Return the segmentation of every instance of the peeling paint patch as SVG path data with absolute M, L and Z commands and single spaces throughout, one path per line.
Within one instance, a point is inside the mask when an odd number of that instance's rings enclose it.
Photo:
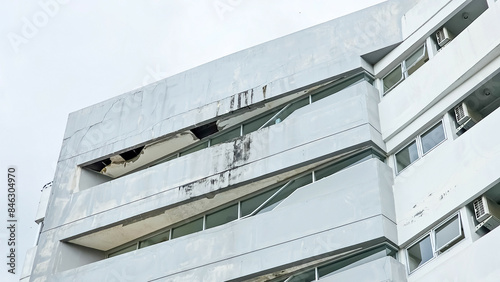
M 412 217 L 421 217 L 423 215 L 424 211 L 425 210 L 422 210 L 418 212 Z
M 442 200 L 450 193 L 451 189 L 449 189 L 447 190 L 440 195 L 439 200 Z

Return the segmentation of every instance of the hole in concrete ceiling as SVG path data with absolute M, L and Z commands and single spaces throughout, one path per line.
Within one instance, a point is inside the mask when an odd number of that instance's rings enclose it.
M 191 129 L 191 131 L 197 138 L 202 139 L 205 137 L 206 137 L 218 132 L 219 131 L 217 126 L 216 121 L 210 123 Z

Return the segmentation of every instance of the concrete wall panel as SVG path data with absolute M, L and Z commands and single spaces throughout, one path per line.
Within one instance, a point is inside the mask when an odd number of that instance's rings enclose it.
M 67 281 L 76 278 L 88 281 L 109 277 L 109 281 L 143 281 L 160 278 L 167 281 L 193 279 L 192 281 L 220 281 L 254 274 L 299 261 L 307 261 L 320 256 L 343 251 L 357 244 L 364 248 L 370 246 L 369 241 L 397 241 L 395 225 L 384 212 L 387 207 L 382 207 L 382 203 L 380 190 L 390 190 L 391 183 L 384 183 L 385 175 L 389 168 L 377 160 L 370 160 L 302 188 L 298 191 L 321 192 L 322 196 L 308 199 L 302 202 L 291 201 L 270 212 L 233 222 L 146 248 L 56 274 L 56 281 Z M 353 174 L 366 176 L 352 179 Z M 110 274 L 109 269 L 114 269 Z M 366 196 L 358 198 L 362 194 Z
M 361 146 L 368 142 L 373 142 L 383 148 L 379 133 L 368 122 L 370 118 L 374 119 L 373 109 L 377 100 L 368 98 L 373 94 L 373 87 L 366 83 L 361 83 L 298 110 L 281 123 L 244 136 L 232 142 L 217 145 L 118 179 L 113 180 L 79 192 L 72 194 L 67 207 L 59 205 L 58 209 L 65 210 L 65 216 L 47 220 L 46 227 L 50 228 L 57 224 L 64 224 L 105 212 L 110 212 L 104 215 L 109 220 L 123 219 L 127 214 L 131 215 L 174 204 L 211 192 L 224 189 L 238 183 L 250 180 L 314 160 L 326 155 L 333 155 L 352 147 Z M 99 226 L 105 222 L 95 221 L 91 224 L 82 224 L 87 228 Z M 213 162 L 205 162 L 208 157 Z

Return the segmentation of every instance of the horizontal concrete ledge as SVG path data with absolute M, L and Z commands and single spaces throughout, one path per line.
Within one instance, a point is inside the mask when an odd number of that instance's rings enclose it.
M 301 236 L 294 235 L 287 239 L 289 232 L 295 229 L 301 229 L 302 220 L 294 224 L 287 221 L 272 229 L 269 225 L 262 222 L 246 227 L 242 238 L 226 229 L 220 229 L 205 235 L 193 234 L 173 241 L 160 244 L 71 270 L 56 274 L 53 281 L 70 281 L 78 278 L 85 281 L 99 280 L 140 281 L 222 281 L 250 275 L 259 275 L 263 269 L 271 270 L 293 264 L 298 261 L 302 263 L 321 257 L 345 252 L 350 249 L 366 248 L 381 242 L 395 240 L 395 225 L 380 214 L 335 228 L 312 233 L 308 232 Z M 263 235 L 268 239 L 264 241 L 259 240 Z

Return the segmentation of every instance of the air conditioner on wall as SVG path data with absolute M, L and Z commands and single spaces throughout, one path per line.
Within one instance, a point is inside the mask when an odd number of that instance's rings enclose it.
M 475 112 L 469 107 L 468 107 L 466 103 L 463 102 L 459 104 L 454 108 L 455 118 L 457 122 L 460 126 L 460 128 L 464 128 L 467 130 L 469 129 L 481 120 L 481 116 Z
M 500 225 L 500 206 L 491 200 L 487 198 L 484 195 L 477 199 L 473 203 L 474 211 L 476 219 L 480 224 L 476 226 L 476 231 L 483 226 L 490 230 L 495 228 Z
M 453 39 L 453 37 L 447 29 L 446 27 L 443 27 L 436 32 L 436 36 L 437 42 L 440 47 L 442 47 L 447 44 L 447 43 Z

